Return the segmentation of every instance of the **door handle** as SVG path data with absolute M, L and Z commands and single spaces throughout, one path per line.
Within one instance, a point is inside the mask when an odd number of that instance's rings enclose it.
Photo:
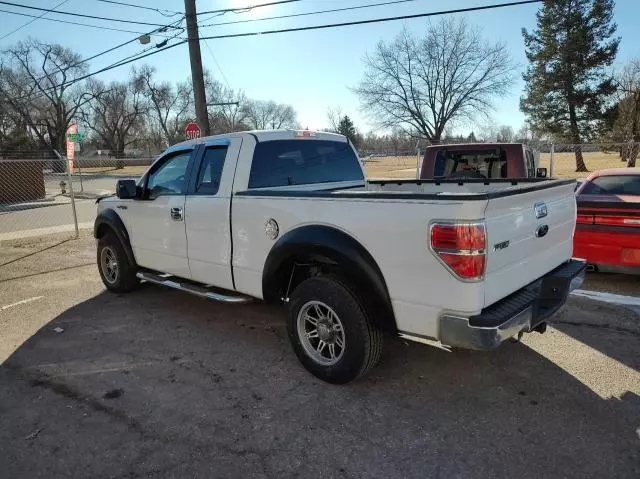
M 170 210 L 170 215 L 173 220 L 178 221 L 182 221 L 183 219 L 183 209 L 178 207 L 172 207 Z

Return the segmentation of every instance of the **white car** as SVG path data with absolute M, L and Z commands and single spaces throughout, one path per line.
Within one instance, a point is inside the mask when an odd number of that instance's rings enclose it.
M 574 182 L 531 178 L 499 180 L 367 180 L 356 152 L 345 136 L 304 131 L 254 131 L 209 137 L 177 144 L 166 150 L 139 181 L 119 180 L 116 195 L 99 201 L 95 230 L 98 268 L 107 289 L 118 292 L 132 291 L 141 280 L 162 284 L 214 300 L 239 303 L 254 299 L 284 303 L 288 308 L 288 331 L 295 354 L 311 373 L 331 383 L 344 383 L 359 377 L 377 363 L 382 351 L 383 331 L 421 342 L 436 342 L 443 346 L 486 350 L 494 348 L 507 338 L 535 330 L 543 333 L 547 320 L 565 302 L 569 291 L 579 285 L 584 274 L 584 262 L 571 259 L 576 210 Z

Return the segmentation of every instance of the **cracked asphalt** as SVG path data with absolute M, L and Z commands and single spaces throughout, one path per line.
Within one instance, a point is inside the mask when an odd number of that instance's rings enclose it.
M 346 386 L 329 386 L 304 371 L 289 348 L 281 309 L 258 304 L 247 306 L 221 305 L 149 284 L 126 296 L 106 292 L 96 271 L 93 240 L 86 234 L 79 240 L 57 237 L 0 243 L 0 476 L 4 478 L 289 477 L 593 477 L 640 478 L 640 314 L 629 308 L 573 297 L 546 333 L 526 335 L 522 343 L 508 343 L 494 352 L 445 351 L 389 338 L 381 364 L 366 378 Z M 592 275 L 583 287 L 640 296 L 640 280 L 636 277 Z

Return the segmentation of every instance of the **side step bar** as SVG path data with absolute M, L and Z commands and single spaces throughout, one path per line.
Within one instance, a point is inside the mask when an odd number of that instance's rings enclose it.
M 171 279 L 175 277 L 164 275 L 160 275 L 145 271 L 139 271 L 136 275 L 139 279 L 153 283 L 181 290 L 203 298 L 225 303 L 234 304 L 241 304 L 251 302 L 253 299 L 247 296 L 223 294 L 219 292 L 215 292 L 205 287 L 200 286 L 179 278 Z

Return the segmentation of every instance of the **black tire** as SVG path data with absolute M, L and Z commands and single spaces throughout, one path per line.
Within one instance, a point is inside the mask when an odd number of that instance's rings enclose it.
M 136 267 L 129 262 L 127 255 L 123 246 L 117 237 L 112 232 L 107 232 L 98 240 L 97 253 L 97 262 L 100 275 L 105 286 L 111 291 L 118 293 L 125 293 L 133 290 L 139 285 L 139 281 L 136 275 Z M 116 275 L 113 274 L 113 269 L 105 266 L 105 259 L 113 257 L 116 267 Z
M 296 287 L 291 296 L 287 327 L 290 340 L 295 353 L 304 367 L 318 378 L 333 384 L 345 384 L 367 373 L 380 359 L 383 347 L 383 334 L 371 324 L 358 298 L 338 277 L 317 276 L 305 280 Z M 320 303 L 330 308 L 337 317 L 343 331 L 343 352 L 334 364 L 320 364 L 308 351 L 311 339 L 304 340 L 301 336 L 298 317 L 304 318 L 310 304 Z M 334 351 L 340 350 L 339 343 L 334 339 Z

